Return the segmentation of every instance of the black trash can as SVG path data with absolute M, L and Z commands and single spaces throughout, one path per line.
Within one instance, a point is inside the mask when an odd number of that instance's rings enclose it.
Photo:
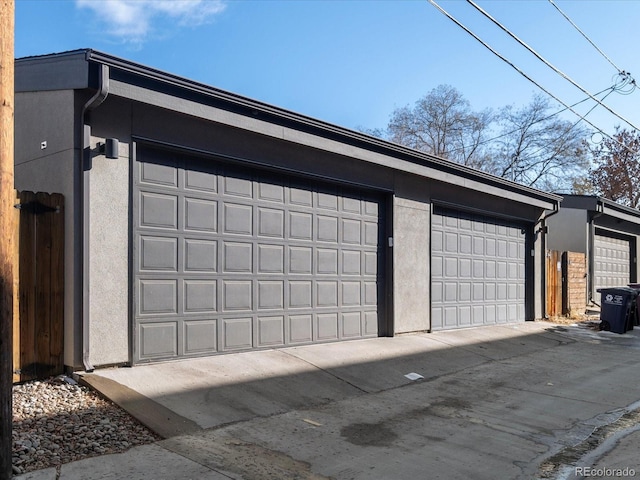
M 605 330 L 620 334 L 622 334 L 633 328 L 635 312 L 635 304 L 639 291 L 632 288 L 626 287 L 617 287 L 613 288 L 604 288 L 596 290 L 601 294 L 601 309 L 600 318 L 601 322 L 600 326 L 601 330 Z
M 640 283 L 631 283 L 627 285 L 629 286 L 628 287 L 632 288 L 638 292 L 638 296 L 636 297 L 635 312 L 633 325 L 636 326 L 640 326 Z

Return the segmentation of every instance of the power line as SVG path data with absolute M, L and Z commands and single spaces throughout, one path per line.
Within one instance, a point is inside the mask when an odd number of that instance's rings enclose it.
M 448 18 L 465 31 L 495 55 L 514 69 L 521 75 L 532 83 L 541 90 L 554 99 L 584 121 L 593 128 L 604 136 L 619 144 L 624 148 L 635 154 L 631 149 L 617 140 L 589 121 L 552 93 L 537 82 L 509 60 L 490 46 L 463 24 L 445 10 L 433 0 L 428 0 L 429 2 Z
M 478 146 L 486 144 L 517 132 L 521 129 L 515 129 L 477 143 Z M 532 122 L 531 125 L 546 121 L 563 112 L 567 111 L 569 107 L 564 108 L 536 121 Z M 599 95 L 605 92 L 608 92 L 603 98 L 605 98 L 616 90 L 618 86 L 614 85 L 596 93 L 595 95 Z M 591 98 L 587 97 L 571 105 L 570 107 L 574 107 L 581 104 L 590 99 Z M 451 153 L 462 151 L 469 146 L 463 146 L 458 148 L 453 149 Z M 567 130 L 567 132 L 576 127 L 583 119 L 581 116 L 578 121 L 573 124 L 571 128 Z M 588 112 L 584 114 L 585 118 L 597 105 L 594 105 Z
M 472 0 L 465 0 L 477 10 L 520 44 L 524 47 L 537 58 L 559 75 L 587 95 L 593 100 L 603 107 L 618 118 L 626 123 L 636 130 L 640 130 L 640 128 L 636 126 L 630 121 L 619 114 L 595 97 L 588 91 L 563 72 L 553 65 L 517 36 L 478 5 Z
M 564 133 L 559 137 L 561 139 L 569 134 L 582 120 L 582 118 L 580 118 L 570 127 L 566 129 Z M 608 90 L 607 94 L 603 96 L 603 100 L 608 96 L 616 90 L 613 86 L 609 88 L 597 93 L 596 96 Z M 546 120 L 562 112 L 567 109 L 564 109 L 537 121 L 532 123 L 532 125 Z M 544 148 L 541 148 L 536 151 L 528 155 L 531 157 L 535 157 L 536 155 L 544 150 Z M 597 106 L 597 104 L 591 107 L 584 115 L 585 117 L 594 110 Z M 589 97 L 573 105 L 571 106 L 575 106 L 589 99 Z M 515 130 L 505 135 L 515 132 L 519 130 Z
M 631 75 L 629 73 L 624 71 L 617 66 L 602 50 L 598 48 L 595 44 L 575 23 L 556 5 L 553 0 L 548 0 L 565 19 L 586 39 L 606 60 L 621 74 Z

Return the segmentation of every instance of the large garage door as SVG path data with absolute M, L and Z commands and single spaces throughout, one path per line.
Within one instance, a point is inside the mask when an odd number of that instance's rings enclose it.
M 523 227 L 489 217 L 435 207 L 432 217 L 431 249 L 432 253 L 432 288 L 431 292 L 432 310 L 432 330 L 450 329 L 470 326 L 521 321 L 525 321 L 525 248 L 526 233 Z
M 632 281 L 631 274 L 631 247 L 632 243 L 630 238 L 621 236 L 614 236 L 614 234 L 599 230 L 596 230 L 594 243 L 595 248 L 594 257 L 594 285 L 596 290 L 600 288 L 625 286 Z
M 141 362 L 242 350 L 377 336 L 381 317 L 383 204 L 380 197 L 368 192 L 247 169 L 183 155 L 140 148 L 134 167 L 133 215 L 134 309 L 134 362 Z

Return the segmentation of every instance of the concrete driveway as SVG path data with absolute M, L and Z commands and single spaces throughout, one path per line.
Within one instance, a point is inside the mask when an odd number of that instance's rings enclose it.
M 60 479 L 147 478 L 319 479 L 510 478 L 611 478 L 612 468 L 631 469 L 640 476 L 640 455 L 635 455 L 640 402 L 640 329 L 620 335 L 579 326 L 561 326 L 543 322 L 517 324 L 243 353 L 127 368 L 98 370 L 82 378 L 166 438 L 156 444 L 135 448 L 124 454 L 103 456 L 62 466 Z

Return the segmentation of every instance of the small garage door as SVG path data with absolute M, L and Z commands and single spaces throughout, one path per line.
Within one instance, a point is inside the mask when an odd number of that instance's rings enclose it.
M 432 288 L 431 292 L 432 312 L 431 326 L 433 330 L 437 330 L 520 321 L 525 321 L 525 269 L 526 231 L 522 225 L 513 224 L 486 216 L 435 207 L 432 217 L 432 235 L 431 239 L 432 259 Z
M 141 362 L 254 349 L 377 336 L 382 323 L 380 303 L 383 285 L 381 237 L 383 230 L 383 201 L 377 194 L 229 165 L 218 162 L 148 148 L 139 148 L 134 166 L 133 214 L 134 310 L 134 362 Z
M 596 290 L 600 288 L 615 287 L 625 286 L 632 281 L 631 274 L 632 250 L 632 241 L 629 237 L 619 236 L 596 228 L 594 244 L 595 248 L 594 257 L 594 285 Z

